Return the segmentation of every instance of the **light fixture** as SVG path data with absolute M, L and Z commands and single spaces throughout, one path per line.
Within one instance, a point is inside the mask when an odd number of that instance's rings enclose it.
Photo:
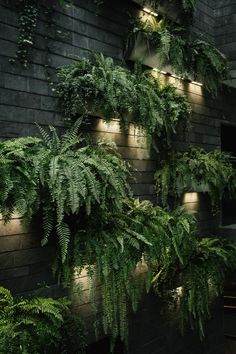
M 193 81 L 190 82 L 193 84 L 199 86 L 203 86 L 203 84 L 199 82 Z
M 143 9 L 144 13 L 145 12 L 156 17 L 158 17 L 158 13 L 155 12 L 145 7 Z
M 159 70 L 157 68 L 153 68 L 153 71 L 160 73 L 164 75 L 168 75 L 169 74 L 165 71 Z
M 153 68 L 153 71 L 157 72 L 164 75 L 167 75 L 174 78 L 179 80 L 183 80 L 188 82 L 192 84 L 197 86 L 201 86 L 202 88 L 203 84 L 201 83 L 196 81 L 192 81 L 187 78 L 182 77 L 171 73 L 165 72 L 167 71 L 158 70 L 157 68 Z
M 170 76 L 176 79 L 180 80 L 184 80 L 184 78 L 176 75 L 174 74 L 170 74 Z
M 184 204 L 189 203 L 195 203 L 199 202 L 199 193 L 197 192 L 186 192 L 185 194 L 184 192 L 183 198 L 183 202 Z

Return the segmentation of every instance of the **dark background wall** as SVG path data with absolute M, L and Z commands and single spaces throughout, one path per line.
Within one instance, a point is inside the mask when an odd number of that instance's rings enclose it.
M 215 34 L 216 42 L 219 47 L 228 58 L 234 85 L 235 88 L 236 72 L 236 6 L 235 2 L 229 0 L 221 1 L 216 1 L 214 14 L 215 16 L 215 23 L 214 30 Z
M 136 5 L 130 1 L 106 1 L 96 14 L 96 6 L 92 0 L 78 0 L 64 8 L 57 7 L 50 17 L 41 11 L 30 62 L 28 67 L 24 68 L 18 62 L 12 63 L 17 49 L 17 38 L 18 34 L 17 21 L 18 12 L 16 0 L 0 0 L 0 138 L 9 138 L 21 136 L 38 134 L 35 122 L 43 126 L 52 125 L 61 129 L 65 126 L 57 104 L 57 100 L 54 93 L 50 88 L 49 83 L 55 80 L 55 71 L 58 66 L 70 63 L 80 57 L 88 56 L 90 52 L 101 52 L 105 55 L 110 56 L 118 63 L 125 64 L 123 56 L 124 42 L 129 26 L 130 15 L 137 14 L 138 9 Z M 41 248 L 39 236 L 35 231 L 37 227 L 26 228 L 19 223 L 19 217 L 17 217 L 5 227 L 0 219 L 0 285 L 6 286 L 15 293 L 24 294 L 42 289 L 52 295 L 57 295 L 61 292 L 51 274 L 49 262 L 53 255 L 53 249 L 49 247 Z M 220 148 L 220 129 L 222 122 L 236 123 L 236 98 L 234 90 L 230 91 L 226 88 L 215 98 L 208 95 L 201 87 L 191 84 L 184 84 L 171 79 L 180 92 L 186 93 L 193 110 L 191 118 L 192 126 L 191 132 L 179 131 L 175 139 L 175 148 L 183 150 L 190 145 L 196 145 L 211 150 L 215 148 Z M 153 184 L 153 174 L 157 167 L 155 155 L 148 146 L 145 137 L 139 134 L 131 127 L 129 133 L 125 135 L 120 131 L 118 121 L 108 126 L 100 120 L 92 120 L 90 128 L 91 133 L 115 141 L 122 156 L 131 164 L 136 181 L 131 181 L 134 194 L 144 199 L 156 200 Z M 199 0 L 194 22 L 194 31 L 206 31 L 208 36 L 214 41 L 216 12 L 213 1 Z M 199 216 L 202 230 L 210 231 L 216 227 L 218 222 L 211 214 L 203 202 Z M 198 349 L 202 353 L 221 353 L 221 349 L 212 347 L 212 351 L 204 349 Z M 189 208 L 197 208 L 196 201 L 189 202 Z M 219 35 L 216 39 L 220 43 Z M 44 285 L 51 285 L 45 289 Z M 157 353 L 154 349 L 150 353 Z

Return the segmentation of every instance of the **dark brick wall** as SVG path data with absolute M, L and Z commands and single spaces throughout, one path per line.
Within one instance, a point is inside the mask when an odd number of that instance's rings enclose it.
M 90 51 L 102 52 L 110 56 L 118 63 L 124 63 L 123 57 L 124 39 L 128 29 L 129 15 L 137 12 L 137 6 L 130 1 L 106 1 L 96 15 L 94 0 L 75 0 L 73 5 L 63 9 L 57 8 L 49 22 L 49 18 L 41 12 L 29 67 L 24 69 L 19 63 L 12 64 L 8 61 L 15 56 L 17 48 L 17 0 L 0 0 L 0 138 L 6 138 L 38 134 L 34 122 L 43 126 L 52 125 L 61 129 L 65 126 L 57 105 L 57 100 L 53 92 L 49 89 L 48 81 L 53 81 L 55 77 L 55 69 L 61 65 L 71 63 L 72 59 L 88 55 Z M 0 285 L 9 287 L 13 292 L 22 294 L 43 288 L 43 282 L 49 284 L 51 289 L 43 289 L 52 295 L 59 294 L 57 285 L 51 274 L 49 261 L 53 254 L 53 247 L 40 248 L 39 236 L 33 231 L 37 228 L 33 227 L 29 230 L 19 226 L 18 219 L 14 219 L 12 223 L 5 227 L 0 220 Z M 184 84 L 170 79 L 178 88 L 179 92 L 185 92 L 193 109 L 191 120 L 192 128 L 190 132 L 179 131 L 175 141 L 175 149 L 183 149 L 195 145 L 211 150 L 220 147 L 220 127 L 222 122 L 236 123 L 236 98 L 234 90 L 230 91 L 225 90 L 216 98 L 209 96 L 201 87 L 190 84 Z M 137 136 L 132 127 L 128 134 L 124 135 L 119 129 L 117 121 L 113 125 L 107 126 L 100 120 L 91 121 L 90 131 L 94 134 L 104 137 L 116 142 L 122 155 L 133 166 L 136 179 L 132 184 L 135 195 L 142 198 L 155 200 L 153 184 L 153 175 L 156 168 L 156 161 L 154 153 L 150 150 L 143 136 Z M 200 0 L 193 25 L 196 31 L 204 30 L 213 40 L 213 22 L 214 1 Z M 152 349 L 145 349 L 147 353 L 172 353 L 170 344 L 167 351 L 167 343 L 158 337 Z M 134 354 L 139 354 L 141 346 L 152 341 L 144 336 L 142 344 L 138 345 L 138 339 L 134 339 L 139 330 L 134 326 L 134 337 L 131 338 Z M 201 219 L 210 231 L 215 226 L 215 219 L 202 211 Z M 222 353 L 215 351 L 204 351 L 200 345 L 195 352 L 204 353 Z M 143 311 L 152 312 L 152 307 L 146 310 L 149 306 L 144 305 Z M 188 344 L 186 353 L 194 353 Z M 156 330 L 163 331 L 158 323 Z M 216 324 L 215 331 L 219 334 L 219 330 Z M 186 342 L 182 341 L 182 348 Z M 18 225 L 14 230 L 14 224 Z
M 214 30 L 215 34 L 216 42 L 218 46 L 223 52 L 227 56 L 230 65 L 232 78 L 236 79 L 236 5 L 234 1 L 230 0 L 223 1 L 217 1 L 215 5 L 215 26 Z
M 214 13 L 214 5 L 211 0 L 198 0 L 196 3 L 196 9 L 194 15 L 193 24 L 193 28 L 196 33 L 200 34 L 204 33 L 205 36 L 209 38 L 209 40 L 213 42 L 213 44 L 215 40 L 214 33 L 215 18 Z

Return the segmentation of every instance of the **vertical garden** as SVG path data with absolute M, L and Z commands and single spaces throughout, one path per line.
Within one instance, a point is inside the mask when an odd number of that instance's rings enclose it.
M 161 304 L 162 313 L 155 314 L 176 321 L 183 339 L 190 329 L 199 335 L 199 341 L 204 341 L 207 322 L 211 316 L 212 304 L 222 293 L 226 275 L 236 267 L 236 247 L 234 243 L 214 235 L 199 234 L 198 221 L 195 215 L 184 208 L 182 202 L 186 193 L 200 193 L 209 197 L 212 216 L 219 214 L 222 197 L 234 198 L 236 194 L 236 174 L 234 157 L 217 149 L 205 149 L 199 144 L 189 144 L 189 148 L 177 150 L 175 142 L 180 134 L 191 135 L 192 109 L 189 100 L 188 87 L 193 84 L 213 102 L 222 89 L 222 82 L 230 77 L 226 57 L 202 34 L 197 34 L 193 26 L 194 11 L 198 4 L 197 0 L 173 1 L 169 0 L 131 1 L 132 10 L 128 17 L 126 34 L 122 38 L 122 61 L 108 55 L 106 51 L 88 50 L 72 59 L 64 50 L 70 39 L 70 32 L 57 23 L 65 23 L 65 16 L 71 19 L 80 2 L 54 1 L 51 5 L 35 0 L 18 0 L 13 13 L 18 16 L 15 49 L 7 64 L 13 72 L 36 73 L 38 57 L 42 60 L 40 68 L 47 80 L 47 86 L 42 86 L 42 98 L 49 92 L 57 104 L 50 110 L 60 116 L 59 124 L 38 119 L 33 134 L 19 133 L 17 138 L 0 139 L 0 213 L 4 224 L 10 224 L 15 214 L 20 215 L 24 226 L 37 220 L 42 248 L 53 245 L 52 269 L 54 277 L 68 295 L 72 289 L 81 295 L 80 283 L 75 289 L 75 280 L 85 271 L 89 285 L 89 299 L 95 320 L 93 329 L 98 338 L 109 337 L 111 353 L 119 341 L 129 348 L 129 320 L 131 313 L 136 311 L 148 292 Z M 86 353 L 86 328 L 79 311 L 73 311 L 73 297 L 55 298 L 44 296 L 13 296 L 6 287 L 0 287 L 0 353 Z M 91 127 L 97 119 L 108 126 L 117 125 L 122 136 L 127 138 L 132 130 L 137 146 L 141 135 L 157 167 L 151 182 L 155 189 L 153 201 L 137 197 L 132 188 L 136 171 L 123 157 L 115 143 L 91 134 Z M 88 9 L 82 8 L 90 21 L 106 18 L 109 6 L 106 1 L 90 1 Z M 63 51 L 64 65 L 52 65 L 52 57 L 56 62 L 55 49 L 61 39 L 59 51 Z M 39 117 L 46 105 L 41 97 Z M 4 11 L 10 11 L 12 3 L 8 2 Z M 40 56 L 34 57 L 39 48 Z

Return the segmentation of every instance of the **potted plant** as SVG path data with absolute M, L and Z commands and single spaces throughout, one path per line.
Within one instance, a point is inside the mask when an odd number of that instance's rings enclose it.
M 155 17 L 144 21 L 141 19 L 135 22 L 132 31 L 128 37 L 126 51 L 126 59 L 143 63 L 147 66 L 180 76 L 189 80 L 199 81 L 205 86 L 207 90 L 215 94 L 222 82 L 230 77 L 226 58 L 215 46 L 203 37 L 192 36 L 182 27 L 176 24 L 169 23 L 165 20 L 157 20 Z
M 157 191 L 161 198 L 163 204 L 166 205 L 168 196 L 171 195 L 179 198 L 184 192 L 202 192 L 210 195 L 212 207 L 217 208 L 223 195 L 228 194 L 232 196 L 236 193 L 236 171 L 232 163 L 232 157 L 229 155 L 218 150 L 207 152 L 205 150 L 198 148 L 192 148 L 185 152 L 180 152 L 172 153 L 167 160 L 161 162 L 161 168 L 155 173 L 156 187 Z
M 159 136 L 163 134 L 167 136 L 174 132 L 177 124 L 179 120 L 187 120 L 190 112 L 190 108 L 185 96 L 181 96 L 177 94 L 175 89 L 166 90 L 166 87 L 161 85 L 157 78 L 154 77 L 150 71 L 143 72 L 138 65 L 133 73 L 125 68 L 113 64 L 112 58 L 106 58 L 102 55 L 96 55 L 90 59 L 83 59 L 66 67 L 62 67 L 58 73 L 59 81 L 56 88 L 60 104 L 63 110 L 64 116 L 71 121 L 75 120 L 81 112 L 93 115 L 99 116 L 108 122 L 115 118 L 119 118 L 122 126 L 128 128 L 130 121 L 150 135 L 154 135 Z M 176 112 L 181 112 L 181 114 L 170 116 L 167 112 L 167 106 L 176 106 Z M 172 93 L 169 95 L 165 94 L 168 92 Z

